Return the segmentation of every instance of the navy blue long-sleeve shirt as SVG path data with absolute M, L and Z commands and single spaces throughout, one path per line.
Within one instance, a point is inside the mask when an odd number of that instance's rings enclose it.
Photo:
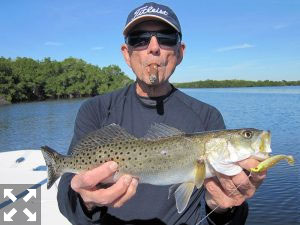
M 137 137 L 141 137 L 145 135 L 147 131 L 153 123 L 163 123 L 188 133 L 214 130 L 225 129 L 224 121 L 219 111 L 214 107 L 188 96 L 179 90 L 175 88 L 166 96 L 151 98 L 146 98 L 138 96 L 135 89 L 136 85 L 135 83 L 127 87 L 104 95 L 91 98 L 82 104 L 77 115 L 74 130 L 74 134 L 69 149 L 69 154 L 77 142 L 91 132 L 113 123 L 118 124 L 130 133 Z M 79 194 L 72 190 L 70 186 L 70 182 L 74 174 L 67 173 L 63 175 L 59 184 L 57 197 L 60 211 L 72 224 L 130 224 L 134 225 L 143 224 L 155 224 L 159 225 L 172 224 L 196 224 L 204 215 L 200 211 L 200 201 L 202 197 L 201 192 L 195 189 L 192 195 L 186 210 L 180 214 L 176 210 L 175 198 L 168 199 L 168 190 L 170 186 L 156 186 L 148 184 L 139 184 L 135 196 L 127 202 L 121 208 L 103 207 L 97 207 L 90 212 L 86 210 Z M 239 207 L 236 207 L 235 211 L 222 214 L 213 213 L 208 220 L 210 224 L 244 224 L 247 216 L 248 208 L 246 203 Z M 209 211 L 208 206 L 205 210 Z

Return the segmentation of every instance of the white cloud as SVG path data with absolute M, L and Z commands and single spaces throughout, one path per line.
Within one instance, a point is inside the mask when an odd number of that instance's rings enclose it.
M 276 30 L 282 29 L 288 27 L 289 25 L 288 24 L 280 23 L 275 25 L 272 27 Z
M 245 69 L 251 68 L 258 65 L 254 62 L 251 61 L 247 62 L 242 62 L 237 64 L 227 65 L 216 65 L 205 67 L 206 66 L 200 67 L 202 66 L 191 68 L 194 69 L 198 72 L 205 73 L 217 73 L 232 72 L 236 72 L 241 71 Z
M 230 46 L 219 48 L 215 50 L 218 52 L 222 52 L 234 50 L 239 49 L 252 48 L 255 46 L 250 44 L 245 43 L 245 44 Z
M 98 46 L 91 48 L 92 49 L 90 50 L 97 51 L 104 49 L 104 47 L 101 47 Z
M 46 44 L 44 45 L 51 46 L 60 46 L 64 44 L 62 43 L 49 41 L 44 43 Z

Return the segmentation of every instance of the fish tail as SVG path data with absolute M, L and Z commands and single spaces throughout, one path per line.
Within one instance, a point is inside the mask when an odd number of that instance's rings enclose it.
M 42 146 L 41 149 L 46 165 L 48 168 L 48 176 L 47 189 L 50 189 L 55 182 L 60 176 L 62 171 L 61 170 L 59 166 L 59 160 L 63 158 L 64 156 L 60 154 L 53 149 L 47 146 Z
M 290 165 L 294 165 L 295 160 L 294 160 L 293 156 L 289 155 L 287 156 L 287 160 Z

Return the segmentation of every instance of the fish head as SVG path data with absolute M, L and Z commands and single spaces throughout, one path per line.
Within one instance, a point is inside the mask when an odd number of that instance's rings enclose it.
M 271 133 L 272 132 L 263 130 L 258 136 L 258 138 L 253 142 L 251 146 L 254 150 L 255 152 L 253 156 L 253 157 L 258 159 L 259 160 L 263 160 L 269 157 L 269 153 L 271 153 L 272 152 L 271 147 Z
M 252 128 L 246 128 L 248 129 L 243 129 L 235 130 L 232 134 L 229 139 L 228 145 L 228 149 L 230 153 L 230 155 L 234 155 L 238 160 L 237 161 L 245 159 L 251 156 L 252 157 L 261 160 L 268 158 L 271 151 L 270 145 L 271 143 L 271 135 L 270 131 L 260 130 Z
M 222 130 L 211 134 L 205 143 L 206 155 L 207 159 L 213 170 L 208 167 L 210 174 L 214 174 L 214 171 L 230 176 L 236 175 L 242 171 L 242 168 L 238 165 L 236 163 L 251 157 L 260 160 L 266 159 L 271 151 L 270 144 L 271 136 L 269 131 L 265 131 L 251 128 L 244 129 Z

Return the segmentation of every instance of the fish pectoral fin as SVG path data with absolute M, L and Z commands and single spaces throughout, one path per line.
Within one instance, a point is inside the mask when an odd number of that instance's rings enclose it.
M 203 160 L 199 160 L 196 165 L 195 178 L 195 184 L 198 189 L 202 187 L 206 174 L 206 170 L 205 163 Z
M 182 213 L 185 209 L 186 208 L 191 196 L 194 189 L 195 184 L 191 182 L 187 183 L 182 183 L 176 190 L 174 194 L 175 194 L 176 205 L 178 212 L 178 213 Z

